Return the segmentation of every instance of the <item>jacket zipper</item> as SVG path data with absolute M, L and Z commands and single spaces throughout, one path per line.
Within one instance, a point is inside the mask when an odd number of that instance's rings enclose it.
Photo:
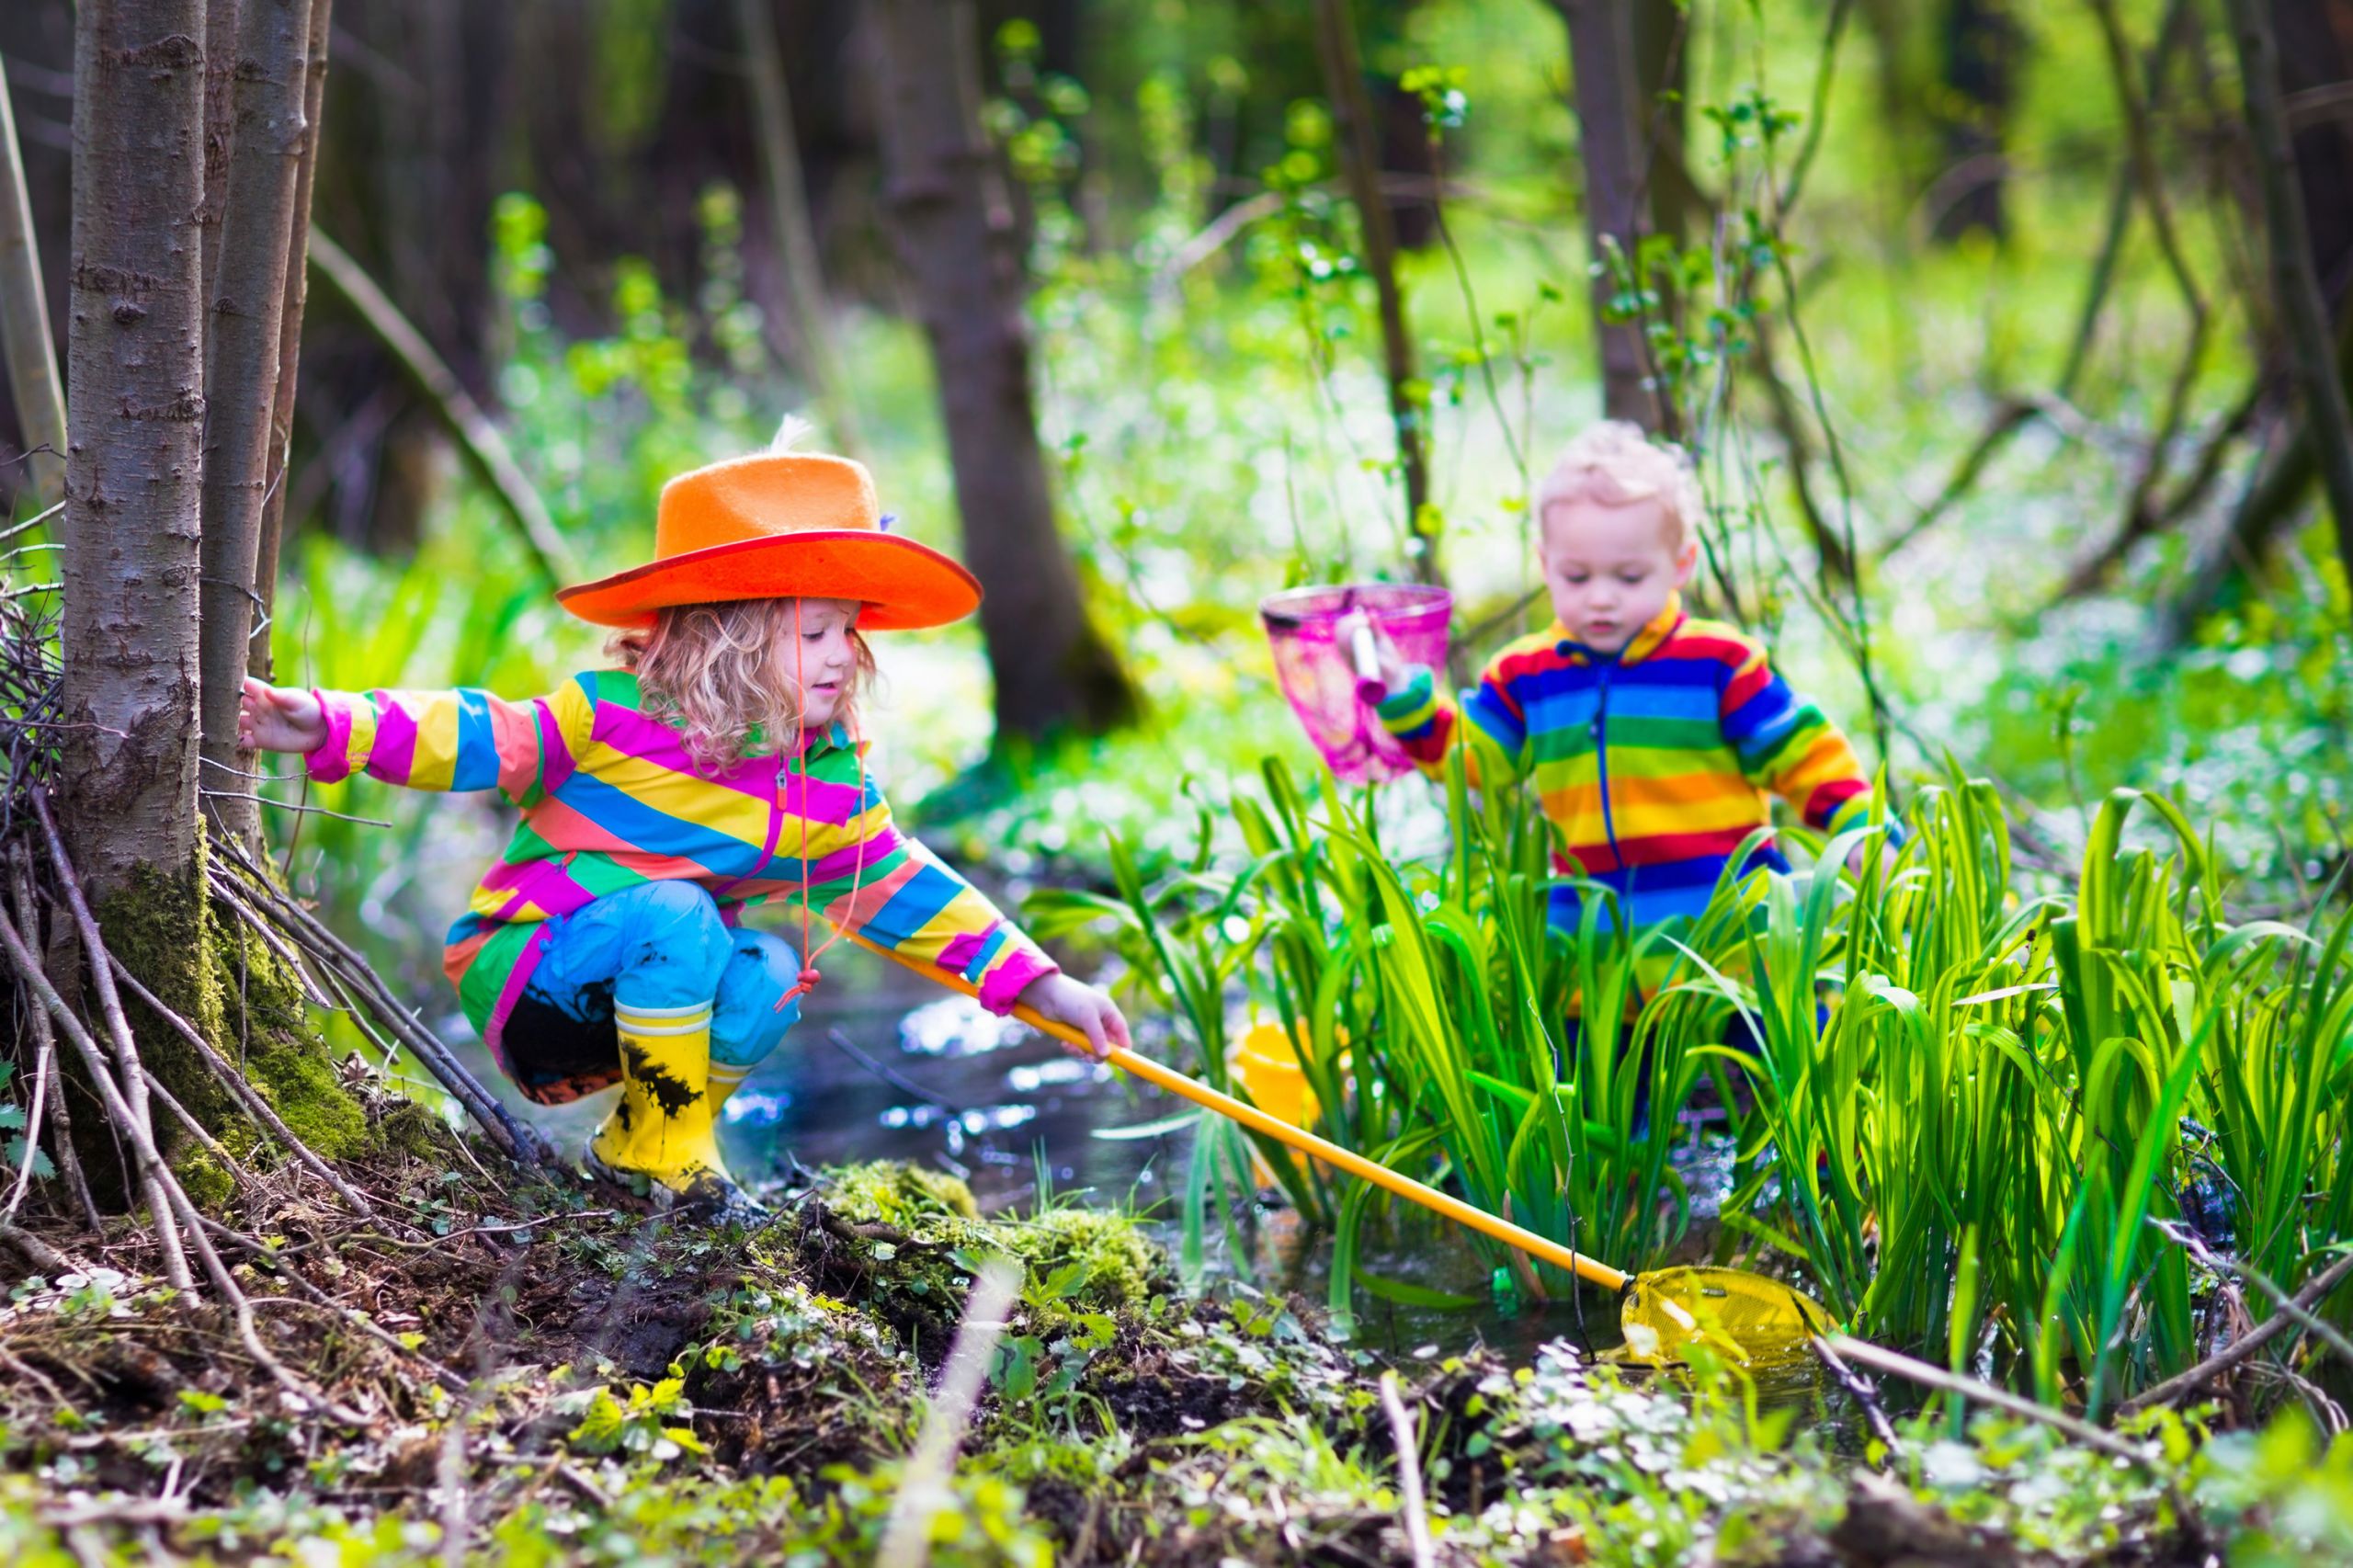
M 1596 747 L 1597 775 L 1606 840 L 1620 871 L 1627 870 L 1616 836 L 1611 805 L 1606 728 L 1610 691 L 1610 676 L 1617 665 L 1615 657 L 1605 663 L 1599 663 L 1597 679 L 1598 703 L 1591 728 Z
M 767 868 L 773 857 L 781 834 L 783 813 L 780 797 L 790 771 L 786 758 L 779 755 L 768 802 L 768 816 L 765 840 L 760 858 L 745 874 L 732 881 L 717 896 L 731 896 L 745 883 L 760 875 Z M 804 865 L 804 887 L 806 869 Z

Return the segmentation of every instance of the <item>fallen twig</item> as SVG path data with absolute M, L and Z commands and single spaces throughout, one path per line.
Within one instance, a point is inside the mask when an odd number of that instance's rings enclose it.
M 225 837 L 217 844 L 224 858 L 245 874 L 247 896 L 292 938 L 335 969 L 347 992 L 415 1056 L 509 1157 L 525 1164 L 543 1162 L 548 1156 L 537 1137 L 509 1114 L 489 1091 L 394 999 L 367 960 L 327 926 L 280 892 L 238 845 Z
M 1819 1335 L 1809 1336 L 1816 1355 L 1854 1400 L 1892 1460 L 1901 1460 L 1906 1451 L 1870 1383 L 1854 1371 L 1828 1340 Z
M 1378 1382 L 1381 1402 L 1391 1428 L 1396 1457 L 1404 1524 L 1415 1568 L 1432 1568 L 1435 1559 L 1427 1512 L 1415 1431 L 1412 1417 L 1403 1402 L 1394 1370 L 1384 1370 Z
M 1022 1277 L 1020 1266 L 1002 1257 L 983 1264 L 975 1276 L 939 1389 L 930 1403 L 918 1440 L 904 1471 L 876 1560 L 879 1568 L 922 1568 L 928 1560 L 932 1517 L 945 1499 L 945 1489 L 979 1396 L 995 1344 L 1006 1326 L 1004 1315 L 1015 1300 Z
M 2302 1328 L 2303 1324 L 2282 1311 L 2268 1317 L 2219 1352 L 2181 1373 L 2156 1384 L 2118 1405 L 2118 1415 L 2129 1415 L 2160 1403 L 2170 1403 L 2198 1391 L 2243 1363 L 2270 1341 L 2291 1327 Z M 2308 1311 L 2316 1306 L 2353 1275 L 2353 1253 L 2348 1253 L 2327 1269 L 2309 1279 L 2290 1299 L 2294 1305 Z
M 200 1032 L 148 990 L 110 953 L 108 959 L 119 979 L 147 1006 L 181 1036 L 241 1105 L 278 1140 L 291 1156 L 327 1183 L 356 1214 L 373 1218 L 373 1207 L 290 1130 L 250 1083 L 210 1046 Z

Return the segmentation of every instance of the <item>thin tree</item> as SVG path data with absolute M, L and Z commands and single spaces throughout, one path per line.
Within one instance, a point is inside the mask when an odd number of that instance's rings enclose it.
M 308 251 L 311 210 L 320 143 L 334 0 L 310 0 L 304 108 L 305 129 L 290 225 L 279 332 L 279 360 L 271 412 L 269 452 L 253 577 L 254 607 L 260 624 L 266 626 L 274 612 L 274 596 L 278 572 L 293 420 L 299 376 L 302 324 L 307 302 Z M 271 638 L 266 631 L 249 640 L 249 672 L 266 680 L 272 677 Z
M 82 0 L 77 11 L 69 343 L 68 504 L 62 557 L 65 819 L 81 870 L 101 908 L 147 872 L 174 894 L 198 897 L 197 739 L 199 542 L 204 341 L 199 273 L 204 161 L 204 0 Z
M 1586 231 L 1594 266 L 1591 291 L 1607 416 L 1633 421 L 1653 431 L 1660 426 L 1660 407 L 1646 381 L 1643 350 L 1635 321 L 1612 319 L 1620 267 L 1633 265 L 1639 250 L 1643 199 L 1643 182 L 1639 150 L 1634 62 L 1627 0 L 1552 0 L 1565 25 L 1571 54 L 1573 104 L 1580 128 L 1580 151 L 1586 176 Z
M 888 223 L 928 338 L 949 444 L 966 561 L 986 591 L 980 615 L 995 685 L 998 739 L 1040 737 L 1054 730 L 1100 732 L 1129 721 L 1136 710 L 1136 696 L 1119 661 L 1087 617 L 1075 568 L 1057 531 L 1031 386 L 1024 278 L 997 154 L 983 132 L 978 22 L 971 0 L 878 0 L 868 12 L 881 79 L 880 113 Z
M 238 743 L 239 688 L 250 661 L 257 542 L 265 506 L 285 309 L 290 236 L 301 159 L 308 140 L 305 110 L 310 0 L 244 0 L 232 76 L 232 147 L 208 329 L 200 598 L 201 778 L 208 816 L 220 829 L 257 843 L 260 815 Z
M 769 0 L 734 0 L 734 10 L 755 113 L 758 155 L 767 205 L 784 281 L 789 333 L 797 366 L 837 449 L 855 455 L 862 443 L 832 333 L 830 310 L 793 123 L 790 94 Z
M 2353 419 L 2331 353 L 2333 334 L 2312 256 L 2305 209 L 2282 98 L 2277 42 L 2265 0 L 2229 0 L 2229 12 L 2240 62 L 2247 120 L 2251 131 L 2278 309 L 2305 417 L 2305 426 L 2333 517 L 2340 557 L 2353 572 Z
M 0 74 L 0 352 L 5 352 L 10 392 L 25 449 L 30 491 L 44 503 L 52 502 L 63 493 L 66 438 L 64 409 L 40 267 L 38 245 L 7 85 Z
M 1355 28 L 1344 0 L 1315 0 L 1319 59 L 1334 116 L 1340 162 L 1360 224 L 1366 269 L 1374 282 L 1382 337 L 1384 374 L 1399 464 L 1405 493 L 1406 522 L 1417 552 L 1412 568 L 1424 582 L 1440 580 L 1438 540 L 1429 530 L 1429 483 L 1425 426 L 1427 397 L 1418 391 L 1414 352 L 1396 271 L 1398 247 L 1392 210 L 1381 185 L 1377 142 Z

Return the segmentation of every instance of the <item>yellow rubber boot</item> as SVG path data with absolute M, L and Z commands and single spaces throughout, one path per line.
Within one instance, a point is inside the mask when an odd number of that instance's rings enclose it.
M 590 1142 L 590 1158 L 604 1175 L 643 1176 L 656 1187 L 679 1196 L 731 1200 L 741 1197 L 717 1145 L 710 1055 L 710 1006 L 705 1005 L 676 1009 L 615 1009 L 622 1067 L 621 1097 Z
M 714 1060 L 709 1065 L 707 1082 L 714 1127 L 722 1119 L 726 1104 L 752 1070 L 749 1066 L 731 1064 Z

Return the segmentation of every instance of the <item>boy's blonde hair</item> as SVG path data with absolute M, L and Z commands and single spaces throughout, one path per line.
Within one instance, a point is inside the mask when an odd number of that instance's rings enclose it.
M 1548 509 L 1556 503 L 1584 501 L 1611 506 L 1654 499 L 1667 521 L 1673 548 L 1678 551 L 1695 535 L 1704 505 L 1693 463 L 1678 445 L 1651 441 L 1639 426 L 1624 420 L 1605 420 L 1591 426 L 1572 440 L 1539 486 L 1535 501 L 1540 527 Z
M 691 762 L 703 775 L 714 775 L 752 756 L 773 755 L 797 744 L 802 725 L 803 695 L 793 676 L 790 658 L 779 658 L 777 650 L 796 648 L 798 599 L 773 598 L 663 608 L 653 629 L 619 633 L 608 644 L 608 653 L 639 676 L 648 715 L 680 727 Z M 875 674 L 874 655 L 861 634 L 851 631 L 856 661 L 835 719 L 857 733 L 858 700 Z

